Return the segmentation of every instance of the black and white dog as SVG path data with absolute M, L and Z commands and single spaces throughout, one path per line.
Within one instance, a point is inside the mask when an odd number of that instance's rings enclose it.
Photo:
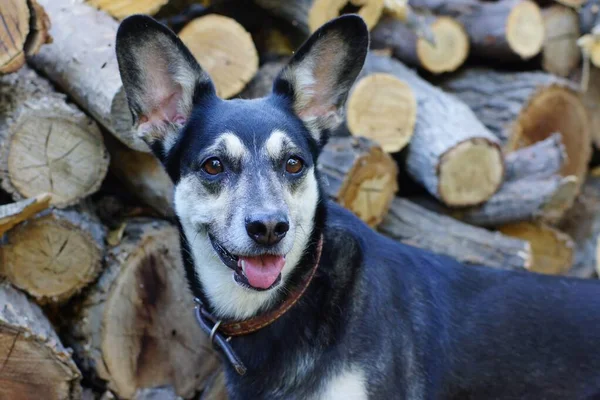
M 118 62 L 128 101 L 139 131 L 175 182 L 175 207 L 182 235 L 187 276 L 194 295 L 201 300 L 203 320 L 211 319 L 216 340 L 234 336 L 220 345 L 235 363 L 236 355 L 246 368 L 246 373 L 226 362 L 227 386 L 231 399 L 588 399 L 600 397 L 600 284 L 595 282 L 464 266 L 448 258 L 394 242 L 373 231 L 348 212 L 324 199 L 315 165 L 328 132 L 340 122 L 340 112 L 350 88 L 361 69 L 368 49 L 368 32 L 361 18 L 349 14 L 327 23 L 306 42 L 276 79 L 271 96 L 256 100 L 220 100 L 211 81 L 175 34 L 149 17 L 133 16 L 122 22 L 117 35 Z

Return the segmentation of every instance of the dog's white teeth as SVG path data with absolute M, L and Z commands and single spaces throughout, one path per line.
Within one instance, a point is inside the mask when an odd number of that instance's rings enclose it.
M 241 260 L 241 267 L 244 274 L 245 275 L 246 264 L 245 260 Z

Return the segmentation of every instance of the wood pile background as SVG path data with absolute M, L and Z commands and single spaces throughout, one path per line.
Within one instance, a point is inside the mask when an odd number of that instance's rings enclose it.
M 275 76 L 302 41 L 321 24 L 342 13 L 360 13 L 372 30 L 371 51 L 345 106 L 345 123 L 335 132 L 318 162 L 328 196 L 392 239 L 455 258 L 469 264 L 597 280 L 600 264 L 600 0 L 295 0 L 3 0 L 0 4 L 0 192 L 0 399 L 225 399 L 222 372 L 209 342 L 194 320 L 192 296 L 186 289 L 171 201 L 173 185 L 147 147 L 134 136 L 114 52 L 114 41 L 119 19 L 138 12 L 153 15 L 177 32 L 215 82 L 218 93 L 225 98 L 255 98 L 268 94 Z

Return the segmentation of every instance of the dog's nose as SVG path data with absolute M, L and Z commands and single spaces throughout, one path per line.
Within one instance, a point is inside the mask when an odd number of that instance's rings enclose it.
M 285 215 L 281 214 L 264 214 L 262 215 L 254 215 L 246 220 L 246 229 L 249 236 L 256 242 L 262 245 L 274 245 L 283 239 L 289 229 L 289 224 Z

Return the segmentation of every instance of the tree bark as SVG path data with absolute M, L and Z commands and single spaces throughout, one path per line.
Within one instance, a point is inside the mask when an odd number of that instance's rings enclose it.
M 563 77 L 567 77 L 579 64 L 581 60 L 581 52 L 577 45 L 577 41 L 580 36 L 579 23 L 577 14 L 573 9 L 557 4 L 543 10 L 544 23 L 545 27 L 545 38 L 542 53 L 542 66 L 545 71 Z
M 561 133 L 568 157 L 561 172 L 563 176 L 575 175 L 580 183 L 584 181 L 591 152 L 591 141 L 590 126 L 586 109 L 576 87 L 572 83 L 549 74 L 530 72 L 510 73 L 498 72 L 486 69 L 470 69 L 448 79 L 442 84 L 443 88 L 452 93 L 469 105 L 482 122 L 502 140 L 506 151 L 513 151 L 544 139 L 556 132 Z
M 596 176 L 589 176 L 582 188 L 582 192 L 576 200 L 574 206 L 568 211 L 558 227 L 563 231 L 572 237 L 575 244 L 575 252 L 573 268 L 569 271 L 569 275 L 584 278 L 591 278 L 598 275 L 599 256 L 600 220 L 600 177 Z
M 562 137 L 560 133 L 553 133 L 547 138 L 507 154 L 505 157 L 505 181 L 515 181 L 523 179 L 528 179 L 547 178 L 559 173 L 567 160 L 567 156 L 566 149 L 562 142 Z
M 17 71 L 25 64 L 26 56 L 30 56 L 38 52 L 41 46 L 52 41 L 48 31 L 50 27 L 50 22 L 43 8 L 34 0 L 4 0 L 0 7 L 0 16 L 3 22 L 0 26 L 0 74 L 5 74 Z
M 158 159 L 152 154 L 139 152 L 132 150 L 115 139 L 111 137 L 105 137 L 107 147 L 111 156 L 110 171 L 125 187 L 129 192 L 143 203 L 151 207 L 160 215 L 166 217 L 174 216 L 174 207 L 173 202 L 174 186 L 171 179 Z
M 483 2 L 472 0 L 454 0 L 450 1 L 432 0 L 410 0 L 410 4 L 414 7 L 428 10 L 436 14 L 454 17 L 463 24 L 470 39 L 471 53 L 487 60 L 496 60 L 502 62 L 508 62 L 521 59 L 526 60 L 535 56 L 541 51 L 544 39 L 544 23 L 540 9 L 536 4 L 528 0 L 503 0 L 496 2 Z
M 0 283 L 0 357 L 3 361 L 0 378 L 0 399 L 16 399 L 80 400 L 82 391 L 80 384 L 81 375 L 68 350 L 62 345 L 60 340 L 50 323 L 39 307 L 28 299 L 25 295 L 5 283 Z
M 240 92 L 258 71 L 258 54 L 251 36 L 238 22 L 231 18 L 214 14 L 197 18 L 184 27 L 179 33 L 179 37 L 188 47 L 199 63 L 210 75 L 214 83 L 218 95 L 223 98 L 229 98 Z
M 555 275 L 562 275 L 568 272 L 573 263 L 574 249 L 574 244 L 572 239 L 566 234 L 546 224 L 540 223 L 521 222 L 519 223 L 506 225 L 499 228 L 500 232 L 509 236 L 528 241 L 531 245 L 533 257 L 530 271 L 539 273 Z
M 52 197 L 51 204 L 58 207 L 65 207 L 76 203 L 99 189 L 108 169 L 109 159 L 100 131 L 95 122 L 74 106 L 66 102 L 65 96 L 54 91 L 49 82 L 38 76 L 26 67 L 13 74 L 0 78 L 0 165 L 0 177 L 2 188 L 11 194 L 15 200 L 33 197 L 44 192 L 50 193 Z
M 574 176 L 562 177 L 558 174 L 566 159 L 565 149 L 561 142 L 559 134 L 554 134 L 548 138 L 525 148 L 509 153 L 505 158 L 505 180 L 499 191 L 481 206 L 452 210 L 428 198 L 419 198 L 418 201 L 433 210 L 474 225 L 489 227 L 496 227 L 504 224 L 525 221 L 541 221 L 553 224 L 559 221 L 567 210 L 571 208 L 577 193 L 577 180 Z
M 378 225 L 387 213 L 391 202 L 398 188 L 397 183 L 398 169 L 393 159 L 382 150 L 379 146 L 365 138 L 345 137 L 332 138 L 320 155 L 318 168 L 325 178 L 326 183 L 324 187 L 327 194 L 338 203 L 351 211 L 366 223 L 373 227 Z
M 462 25 L 452 17 L 430 17 L 424 18 L 432 33 L 435 44 L 428 43 L 425 38 L 421 38 L 406 24 L 390 16 L 386 16 L 376 25 L 371 34 L 371 46 L 375 49 L 391 49 L 393 56 L 407 64 L 422 68 L 432 73 L 437 74 L 455 71 L 464 63 L 469 53 L 469 38 Z
M 51 210 L 40 213 L 34 218 L 10 230 L 6 235 L 0 251 L 0 274 L 17 287 L 25 291 L 41 303 L 63 303 L 94 280 L 101 271 L 104 252 L 106 231 L 93 214 L 83 209 L 70 210 Z
M 392 203 L 389 214 L 378 228 L 382 233 L 406 244 L 431 251 L 435 253 L 446 255 L 465 263 L 505 269 L 529 269 L 532 262 L 531 249 L 526 241 L 510 238 L 497 232 L 491 232 L 482 228 L 478 228 L 428 210 L 406 199 L 396 198 Z
M 32 198 L 0 206 L 0 237 L 9 230 L 21 222 L 31 218 L 36 214 L 48 208 L 50 204 L 51 196 L 47 193 L 45 193 Z
M 414 132 L 408 151 L 406 166 L 408 172 L 415 180 L 423 185 L 429 192 L 448 206 L 465 206 L 481 204 L 495 193 L 501 185 L 504 172 L 503 160 L 497 139 L 475 116 L 465 103 L 447 94 L 420 78 L 413 72 L 397 61 L 382 56 L 368 55 L 363 73 L 388 73 L 407 83 L 411 88 L 417 100 L 418 110 Z
M 334 18 L 347 11 L 359 14 L 364 20 L 368 27 L 371 28 L 377 23 L 383 11 L 384 5 L 384 0 L 301 0 L 291 1 L 269 0 L 254 0 L 258 5 L 264 8 L 273 14 L 284 19 L 300 30 L 307 36 L 329 20 Z
M 211 348 L 208 338 L 197 325 L 193 311 L 193 296 L 188 290 L 180 253 L 179 234 L 176 228 L 163 221 L 138 219 L 127 222 L 121 242 L 110 250 L 107 256 L 107 266 L 98 280 L 75 307 L 75 315 L 70 324 L 67 337 L 79 360 L 81 366 L 90 378 L 107 382 L 110 389 L 120 398 L 132 399 L 138 389 L 167 385 L 172 385 L 178 395 L 187 398 L 202 388 L 206 379 L 217 368 L 217 359 Z
M 53 38 L 53 43 L 42 48 L 38 54 L 30 58 L 31 65 L 41 72 L 75 100 L 86 111 L 127 146 L 138 151 L 150 152 L 149 146 L 133 132 L 133 123 L 119 73 L 115 50 L 115 41 L 118 22 L 105 13 L 96 9 L 80 0 L 40 0 L 52 22 L 51 34 Z M 85 34 L 80 33 L 85 26 Z
M 588 69 L 585 67 L 577 69 L 573 73 L 570 78 L 575 82 L 581 86 L 582 94 L 582 100 L 587 111 L 589 119 L 590 129 L 592 142 L 596 148 L 600 148 L 600 69 L 590 64 Z M 585 68 L 587 71 L 583 72 Z

